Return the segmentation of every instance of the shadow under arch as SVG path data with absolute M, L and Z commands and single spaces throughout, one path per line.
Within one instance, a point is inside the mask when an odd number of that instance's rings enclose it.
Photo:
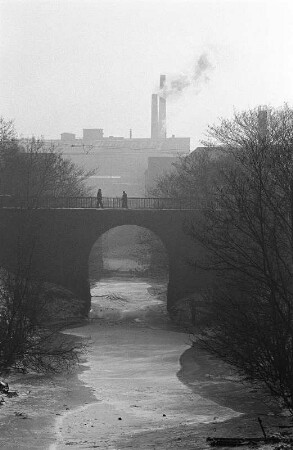
M 130 318 L 139 320 L 145 310 L 160 305 L 167 311 L 167 288 L 169 276 L 169 255 L 163 242 L 154 232 L 145 227 L 134 225 L 120 225 L 112 228 L 102 234 L 93 245 L 89 257 L 89 279 L 91 291 L 91 318 Z

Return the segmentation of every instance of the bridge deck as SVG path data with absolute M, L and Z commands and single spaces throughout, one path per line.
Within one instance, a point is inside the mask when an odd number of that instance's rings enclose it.
M 61 208 L 78 209 L 82 208 L 91 209 L 101 208 L 101 205 L 98 205 L 96 197 L 59 197 L 21 198 L 7 195 L 5 196 L 0 196 L 0 207 L 27 208 L 41 208 L 52 209 Z M 128 197 L 126 206 L 120 197 L 103 197 L 102 202 L 103 208 L 108 209 L 133 209 L 156 210 L 160 209 L 191 210 L 197 209 L 191 199 L 181 198 L 148 198 Z

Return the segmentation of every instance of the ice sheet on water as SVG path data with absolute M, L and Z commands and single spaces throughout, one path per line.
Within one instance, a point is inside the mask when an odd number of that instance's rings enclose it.
M 91 292 L 92 296 L 90 318 L 94 318 L 111 320 L 134 319 L 142 316 L 146 310 L 152 306 L 163 305 L 162 299 L 157 298 L 153 291 L 153 285 L 147 279 L 119 278 L 108 278 L 92 284 Z

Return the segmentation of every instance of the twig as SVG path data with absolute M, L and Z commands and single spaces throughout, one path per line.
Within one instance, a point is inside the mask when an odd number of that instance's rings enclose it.
M 260 417 L 258 417 L 258 421 L 261 428 L 262 432 L 264 436 L 264 439 L 267 440 L 267 438 L 264 427 L 263 428 L 262 419 L 261 421 Z

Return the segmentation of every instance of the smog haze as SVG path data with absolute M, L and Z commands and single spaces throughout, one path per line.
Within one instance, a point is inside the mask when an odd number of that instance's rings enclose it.
M 293 101 L 292 77 L 293 67 L 293 40 L 291 34 L 293 22 L 293 7 L 289 2 L 265 1 L 152 1 L 97 1 L 33 0 L 25 1 L 5 0 L 0 2 L 1 14 L 1 113 L 6 118 L 15 120 L 15 126 L 21 136 L 42 135 L 47 139 L 58 138 L 62 132 L 81 133 L 82 128 L 103 128 L 106 135 L 127 136 L 131 127 L 134 137 L 146 137 L 150 135 L 151 94 L 158 91 L 158 78 L 161 73 L 166 74 L 170 89 L 177 92 L 169 96 L 167 112 L 168 135 L 191 136 L 193 149 L 200 142 L 208 124 L 215 122 L 218 117 L 230 117 L 235 109 L 242 110 L 263 104 L 275 107 Z

